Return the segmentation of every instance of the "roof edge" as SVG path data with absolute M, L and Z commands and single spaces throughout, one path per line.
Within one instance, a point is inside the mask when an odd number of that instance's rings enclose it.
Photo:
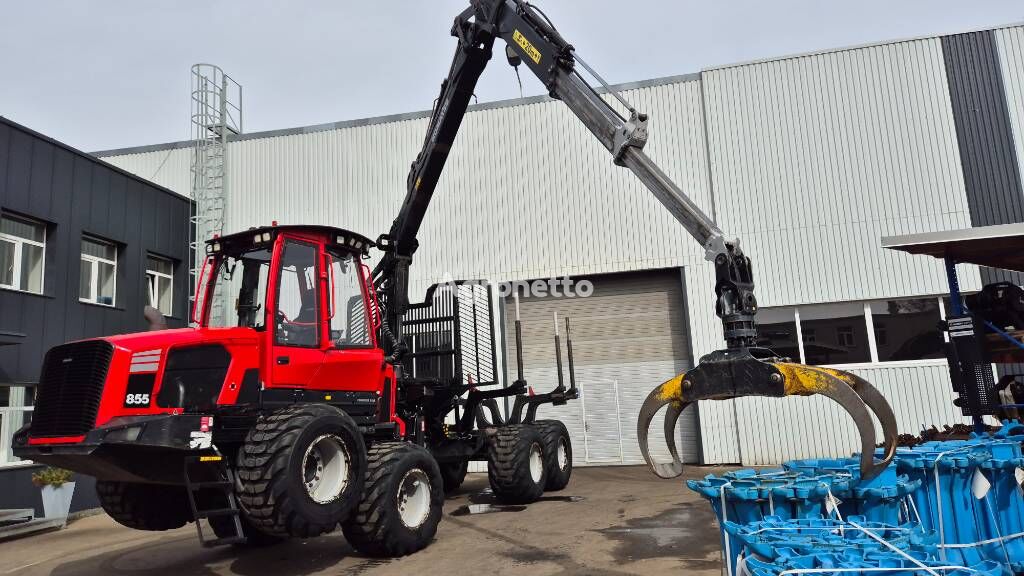
M 334 130 L 421 119 L 430 117 L 432 110 L 420 111 L 378 116 L 298 127 L 245 133 L 229 138 L 229 142 L 233 142 L 313 133 Z M 192 141 L 178 141 L 167 143 L 96 151 L 91 154 L 98 157 L 106 157 L 172 150 L 192 147 Z M 610 85 L 611 90 L 620 91 L 653 87 L 699 80 L 700 73 L 692 73 Z M 533 96 L 499 100 L 470 105 L 466 111 L 471 112 L 535 104 L 554 100 L 546 94 Z M 601 93 L 608 92 L 602 87 L 597 87 L 596 92 Z
M 98 163 L 122 175 L 152 187 L 162 192 L 191 203 L 192 199 L 188 196 L 177 192 L 108 162 L 97 156 L 83 151 L 30 128 L 0 114 L 0 123 L 6 124 L 14 129 L 22 131 L 34 137 L 74 154 L 85 158 L 90 161 Z

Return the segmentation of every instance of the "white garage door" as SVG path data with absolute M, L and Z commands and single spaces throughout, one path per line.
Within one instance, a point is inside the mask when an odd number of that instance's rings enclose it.
M 595 287 L 590 297 L 520 297 L 520 312 L 523 325 L 523 348 L 525 377 L 537 394 L 548 392 L 557 383 L 553 336 L 553 311 L 559 314 L 560 332 L 564 332 L 564 317 L 570 317 L 577 383 L 582 393 L 580 399 L 559 407 L 547 405 L 540 408 L 537 418 L 555 418 L 565 423 L 573 439 L 574 465 L 623 464 L 643 464 L 636 433 L 636 423 L 643 400 L 653 387 L 689 368 L 681 274 L 678 269 L 588 277 Z M 685 461 L 696 462 L 700 459 L 696 409 L 688 408 L 679 423 L 677 444 Z M 510 297 L 505 303 L 508 380 L 515 380 L 514 300 Z M 651 444 L 656 460 L 668 461 L 659 414 L 651 428 Z M 563 333 L 563 363 L 566 354 Z M 566 363 L 566 383 L 568 387 L 568 368 Z

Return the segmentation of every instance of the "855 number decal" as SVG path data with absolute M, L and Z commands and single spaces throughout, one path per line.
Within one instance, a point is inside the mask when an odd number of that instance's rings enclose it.
M 136 394 L 127 394 L 125 400 L 125 405 L 133 407 L 145 406 L 149 406 L 150 402 L 150 394 L 146 393 L 140 393 Z
M 126 408 L 145 408 L 151 406 L 153 388 L 155 381 L 155 374 L 131 374 L 128 380 L 123 405 Z

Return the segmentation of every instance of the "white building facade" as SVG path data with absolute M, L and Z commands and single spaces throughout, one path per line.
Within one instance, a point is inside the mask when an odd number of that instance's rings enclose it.
M 621 85 L 624 97 L 650 116 L 647 152 L 753 258 L 766 343 L 791 356 L 852 370 L 878 386 L 896 410 L 901 432 L 966 421 L 954 406 L 937 323 L 944 313 L 945 272 L 939 262 L 880 249 L 881 237 L 1022 220 L 1001 206 L 1020 206 L 1024 147 L 1024 27 L 1013 26 L 952 36 L 923 38 L 715 68 L 696 74 Z M 527 379 L 540 391 L 554 384 L 550 313 L 571 317 L 582 401 L 545 411 L 571 427 L 577 465 L 639 463 L 635 418 L 645 393 L 722 344 L 720 324 L 714 313 L 713 270 L 698 246 L 630 172 L 613 164 L 609 155 L 559 101 L 538 97 L 471 106 L 425 219 L 412 272 L 415 293 L 421 294 L 429 284 L 454 278 L 484 278 L 495 282 L 570 277 L 594 282 L 590 298 L 527 298 L 522 301 Z M 418 152 L 429 119 L 426 112 L 239 136 L 227 145 L 226 231 L 271 222 L 337 225 L 374 237 L 387 230 L 402 201 L 409 165 Z M 819 398 L 743 399 L 702 403 L 684 419 L 682 447 L 688 461 L 710 463 L 775 464 L 790 458 L 845 454 L 859 448 L 855 426 L 837 406 Z M 188 142 L 98 153 L 107 161 L 186 195 L 190 189 Z M 985 272 L 963 266 L 960 277 L 965 290 L 979 289 Z M 505 339 L 500 369 L 514 379 L 514 345 Z M 498 331 L 511 336 L 511 304 L 503 302 Z

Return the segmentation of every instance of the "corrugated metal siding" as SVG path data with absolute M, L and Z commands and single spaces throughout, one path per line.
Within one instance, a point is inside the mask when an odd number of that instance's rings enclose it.
M 1024 27 L 1020 26 L 998 29 L 994 32 L 997 44 L 1001 75 L 1005 92 L 1010 125 L 1011 125 L 1019 173 L 1024 173 Z
M 956 127 L 972 224 L 978 226 L 1012 223 L 1024 221 L 1024 206 L 1018 162 L 1006 99 L 1003 89 L 998 51 L 993 33 L 988 31 L 942 37 L 942 44 L 954 118 Z
M 476 277 L 517 279 L 678 266 L 698 251 L 689 237 L 629 172 L 613 165 L 608 155 L 560 102 L 544 102 L 468 113 L 422 229 L 412 277 L 421 288 L 448 277 Z M 404 196 L 407 168 L 421 145 L 426 118 L 307 134 L 234 142 L 227 147 L 231 171 L 227 228 L 236 229 L 270 221 L 332 223 L 374 236 L 387 229 Z M 631 90 L 625 94 L 653 117 L 648 152 L 703 205 L 710 206 L 698 81 Z
M 191 156 L 191 148 L 176 148 L 168 150 L 164 150 L 116 156 L 103 156 L 103 160 L 134 174 L 170 189 L 187 197 L 191 197 L 191 174 L 190 170 Z
M 770 399 L 766 398 L 744 398 L 736 401 L 741 424 L 740 443 L 744 465 L 773 465 L 792 458 L 811 458 L 849 454 L 860 449 L 858 432 L 850 416 L 835 403 L 821 396 L 803 398 Z M 933 364 L 892 368 L 868 368 L 850 370 L 874 384 L 894 407 L 900 433 L 918 433 L 923 427 L 968 422 L 954 406 L 946 364 Z
M 880 236 L 958 228 L 970 226 L 939 39 L 929 39 L 821 54 L 713 70 L 704 73 L 711 167 L 720 222 L 729 233 L 739 235 L 760 267 L 758 296 L 762 306 L 879 298 L 883 296 L 940 293 L 946 286 L 940 262 L 880 249 Z M 976 273 L 964 284 L 977 285 Z M 765 274 L 769 266 L 783 274 Z

